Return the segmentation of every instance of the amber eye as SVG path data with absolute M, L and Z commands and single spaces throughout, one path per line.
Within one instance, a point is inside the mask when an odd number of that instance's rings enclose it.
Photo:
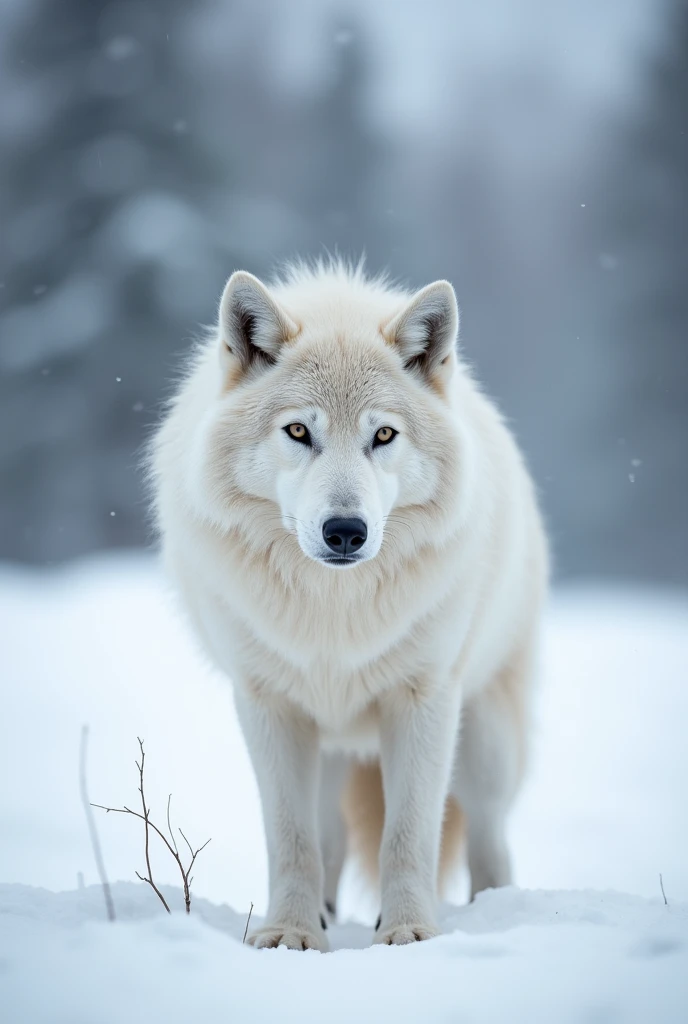
M 388 426 L 384 426 L 377 431 L 374 438 L 373 447 L 389 444 L 399 432 Z
M 285 432 L 293 439 L 299 442 L 307 445 L 311 445 L 310 435 L 308 429 L 302 423 L 291 423 L 284 428 Z

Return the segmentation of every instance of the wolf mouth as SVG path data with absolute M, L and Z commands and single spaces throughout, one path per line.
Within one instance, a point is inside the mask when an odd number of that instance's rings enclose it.
M 331 557 L 326 557 L 321 559 L 322 562 L 326 564 L 340 567 L 347 566 L 352 566 L 363 560 L 357 557 L 349 557 L 333 556 Z

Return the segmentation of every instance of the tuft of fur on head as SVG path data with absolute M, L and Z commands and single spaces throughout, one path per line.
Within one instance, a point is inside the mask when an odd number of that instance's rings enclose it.
M 356 260 L 343 257 L 337 253 L 327 253 L 322 256 L 308 258 L 297 257 L 283 261 L 270 280 L 269 287 L 273 288 L 298 286 L 304 283 L 317 283 L 325 280 L 356 284 L 366 287 L 383 288 L 387 290 L 408 294 L 409 290 L 393 280 L 388 271 L 384 270 L 372 275 L 366 272 L 366 258 L 364 253 Z
M 271 278 L 268 285 L 271 294 L 288 308 L 310 307 L 313 313 L 317 310 L 337 318 L 343 315 L 355 318 L 357 309 L 367 314 L 377 308 L 384 320 L 392 316 L 388 311 L 397 310 L 413 296 L 414 291 L 395 280 L 384 270 L 374 274 L 367 274 L 364 255 L 356 261 L 346 259 L 336 254 L 309 259 L 301 258 L 285 261 Z

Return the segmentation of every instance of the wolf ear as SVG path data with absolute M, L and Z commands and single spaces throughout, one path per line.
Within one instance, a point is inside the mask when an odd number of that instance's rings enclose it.
M 295 335 L 299 329 L 285 311 L 280 308 L 264 285 L 254 276 L 244 271 L 237 271 L 230 278 L 225 287 L 220 304 L 219 320 L 224 352 L 237 360 L 240 370 L 244 372 L 257 364 L 265 366 L 275 363 L 282 343 Z
M 417 292 L 408 305 L 383 328 L 383 335 L 389 343 L 394 346 L 408 369 L 417 369 L 427 378 L 431 378 L 447 364 L 455 348 L 459 325 L 459 313 L 454 289 L 448 281 L 440 280 L 429 285 Z

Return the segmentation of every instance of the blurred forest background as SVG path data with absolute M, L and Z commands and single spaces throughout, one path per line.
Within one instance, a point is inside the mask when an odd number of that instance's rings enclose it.
M 417 287 L 440 276 L 454 281 L 462 307 L 462 347 L 514 426 L 534 471 L 552 531 L 559 575 L 688 584 L 688 4 L 683 0 L 456 0 L 452 2 L 289 0 L 0 0 L 0 557 L 46 565 L 105 548 L 142 545 L 149 540 L 138 454 L 155 421 L 180 358 L 200 324 L 212 320 L 224 280 L 237 267 L 265 276 L 285 257 L 338 248 Z

